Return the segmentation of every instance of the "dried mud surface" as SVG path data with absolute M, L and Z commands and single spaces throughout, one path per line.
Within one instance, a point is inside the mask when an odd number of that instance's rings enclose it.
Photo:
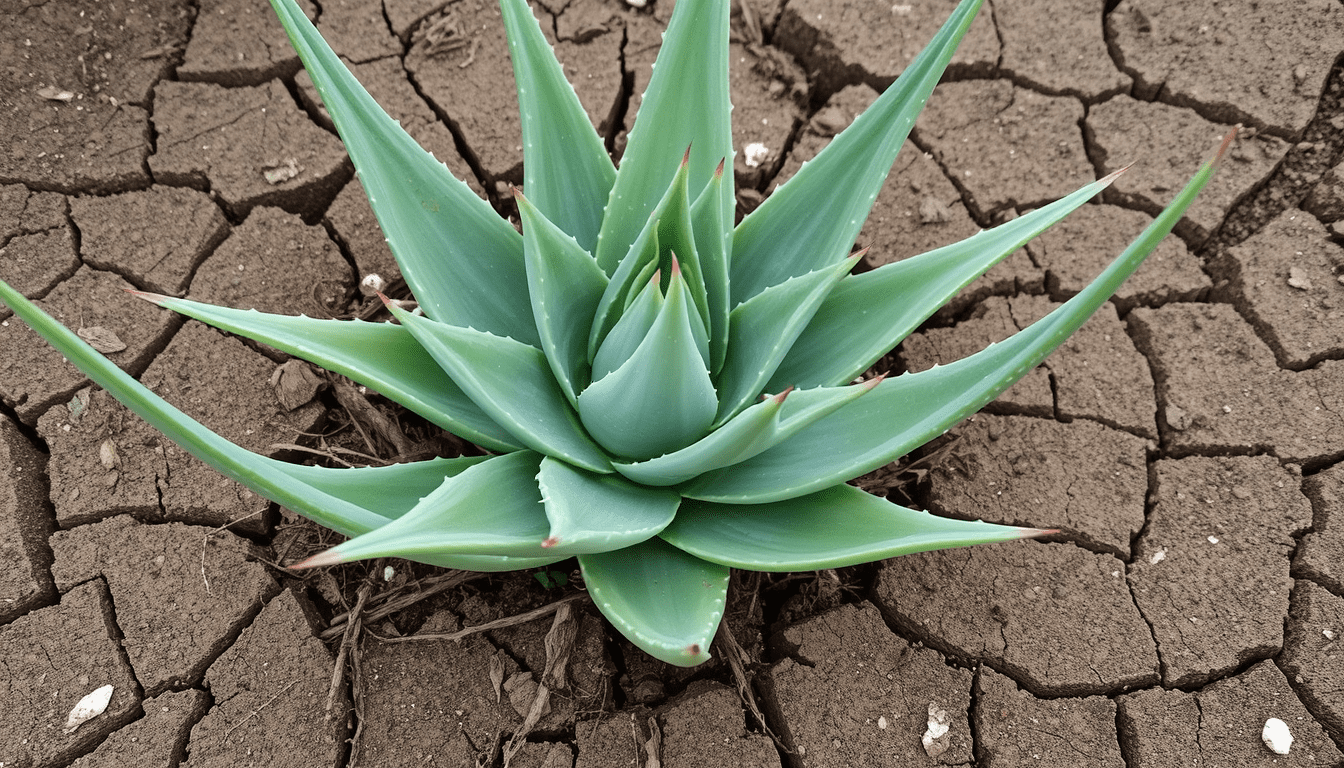
M 1344 100 L 1344 6 L 1336 0 L 1262 0 L 1245 10 L 1217 0 L 989 0 L 915 128 L 861 235 L 866 270 L 961 239 L 1135 162 L 1101 199 L 993 268 L 882 362 L 894 370 L 925 370 L 1007 337 L 1074 295 L 1144 227 L 1236 122 L 1244 125 L 1219 176 L 1143 268 L 1078 335 L 980 414 L 913 456 L 857 481 L 864 489 L 946 515 L 1060 529 L 1047 540 L 921 554 L 839 571 L 775 576 L 735 573 L 726 625 L 709 665 L 686 671 L 654 662 L 617 635 L 576 587 L 575 565 L 490 578 L 383 560 L 302 574 L 282 567 L 331 544 L 333 537 L 207 469 L 85 380 L 0 307 L 0 701 L 0 766 L 502 766 L 560 768 L 747 766 L 1344 766 Z M 297 461 L 362 454 L 405 458 L 472 449 L 301 362 L 135 301 L 121 287 L 322 318 L 374 315 L 358 281 L 375 273 L 394 295 L 407 294 L 325 111 L 264 0 L 6 3 L 0 24 L 0 274 L 177 406 L 246 448 Z M 749 211 L 889 86 L 955 2 L 743 0 L 735 4 L 732 74 L 739 209 Z M 448 167 L 507 216 L 521 175 L 516 101 L 497 8 L 488 0 L 315 0 L 304 7 L 386 108 Z M 617 0 L 540 0 L 533 5 L 594 123 L 618 158 L 672 6 L 665 0 L 637 9 Z M 112 685 L 107 711 L 70 731 L 65 717 L 83 696 Z M 1290 754 L 1276 756 L 1260 740 L 1267 718 L 1284 720 L 1295 738 Z

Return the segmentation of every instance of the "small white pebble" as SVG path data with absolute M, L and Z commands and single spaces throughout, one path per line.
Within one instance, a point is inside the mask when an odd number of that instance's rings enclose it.
M 112 696 L 114 687 L 109 684 L 100 687 L 83 697 L 75 706 L 69 714 L 63 730 L 64 734 L 70 734 L 80 727 L 84 722 L 100 715 L 106 710 Z
M 885 730 L 887 727 L 887 721 L 884 716 L 880 716 L 877 721 L 877 725 L 879 729 Z
M 377 274 L 371 273 L 362 279 L 360 285 L 360 291 L 366 297 L 375 295 L 384 289 L 385 282 L 381 276 Z
M 1206 539 L 1212 544 L 1218 544 L 1221 540 L 1215 536 L 1210 536 Z
M 763 161 L 767 158 L 770 152 L 768 148 L 763 143 L 757 142 L 747 144 L 744 150 L 744 161 L 747 166 L 752 168 L 760 166 Z
M 1150 563 L 1155 564 L 1159 563 L 1165 559 L 1167 553 L 1165 549 L 1160 549 L 1150 557 Z
M 1262 733 L 1262 740 L 1269 749 L 1276 754 L 1283 755 L 1289 755 L 1293 741 L 1293 737 L 1287 724 L 1278 718 L 1269 718 L 1265 723 Z
M 391 566 L 385 566 L 383 573 L 383 577 L 385 582 L 390 582 L 393 578 L 395 574 L 395 569 Z
M 1334 641 L 1337 637 L 1336 632 L 1329 628 L 1327 628 L 1322 630 L 1322 633 L 1325 638 L 1330 641 Z

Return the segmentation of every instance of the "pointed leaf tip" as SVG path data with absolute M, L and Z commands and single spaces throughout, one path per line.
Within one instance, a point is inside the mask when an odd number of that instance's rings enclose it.
M 1108 187 L 1110 185 L 1122 175 L 1133 167 L 1135 163 L 1131 163 L 1122 167 L 1099 180 L 1097 182 Z
M 722 177 L 725 169 L 726 163 L 726 158 L 721 158 L 719 163 L 714 172 L 714 177 L 716 180 Z
M 782 404 L 790 393 L 796 388 L 794 386 L 790 386 L 774 397 L 775 402 L 778 404 Z
M 681 163 L 683 167 L 689 164 L 690 154 L 691 150 L 691 146 L 689 143 L 684 153 Z
M 1021 539 L 1032 539 L 1039 538 L 1060 533 L 1062 529 L 1018 528 L 1018 537 Z
M 864 387 L 870 391 L 876 387 L 889 376 L 889 372 L 884 372 L 871 379 L 860 382 L 858 386 Z
M 304 570 L 314 568 L 342 564 L 344 560 L 341 554 L 332 548 L 312 556 L 298 563 L 287 567 L 292 570 Z
M 1213 168 L 1219 167 L 1231 146 L 1241 127 L 1241 124 L 1236 124 L 1224 138 L 1210 163 Z
M 174 298 L 166 295 L 129 288 L 125 288 L 124 291 L 136 297 L 161 306 L 165 301 Z

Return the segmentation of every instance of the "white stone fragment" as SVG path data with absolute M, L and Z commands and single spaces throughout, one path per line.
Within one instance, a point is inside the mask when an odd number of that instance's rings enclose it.
M 1161 549 L 1150 556 L 1150 563 L 1155 564 L 1159 563 L 1165 559 L 1167 553 L 1166 549 Z
M 1288 756 L 1294 739 L 1287 724 L 1278 718 L 1269 718 L 1266 722 L 1262 731 L 1262 740 L 1269 749 L 1276 754 Z
M 754 168 L 760 166 L 763 161 L 767 158 L 770 152 L 768 148 L 762 143 L 758 142 L 754 142 L 747 145 L 744 149 L 744 161 L 747 166 Z
M 83 697 L 70 712 L 63 730 L 67 734 L 72 733 L 81 726 L 84 722 L 100 715 L 105 711 L 111 699 L 114 687 L 110 684 L 100 687 Z
M 946 752 L 950 746 L 949 724 L 950 720 L 947 711 L 938 707 L 936 703 L 929 703 L 927 729 L 922 738 L 923 747 L 928 755 L 935 758 Z
M 374 273 L 370 273 L 361 280 L 360 287 L 361 294 L 367 297 L 371 297 L 383 290 L 385 283 L 383 279 L 380 275 Z

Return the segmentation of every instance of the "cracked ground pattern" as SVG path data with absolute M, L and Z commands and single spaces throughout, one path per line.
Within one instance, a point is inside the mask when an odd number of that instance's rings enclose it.
M 1082 766 L 1344 766 L 1344 47 L 1344 5 L 1338 0 L 989 0 L 913 131 L 860 237 L 868 270 L 991 227 L 1134 162 L 1102 198 L 991 270 L 882 362 L 894 370 L 925 370 L 1005 338 L 1073 295 L 1143 228 L 1236 123 L 1242 127 L 1220 174 L 1146 264 L 1078 335 L 981 413 L 906 461 L 856 481 L 866 490 L 950 516 L 1059 529 L 1046 540 L 920 554 L 838 571 L 773 577 L 736 573 L 726 628 L 708 665 L 688 671 L 653 662 L 610 629 L 558 566 L 546 575 L 463 576 L 394 560 L 301 574 L 282 567 L 332 543 L 326 534 L 209 470 L 84 380 L 0 306 L 0 665 L 0 766 L 545 766 Z M 131 287 L 269 311 L 348 317 L 372 312 L 359 281 L 376 273 L 391 292 L 405 289 L 324 109 L 265 0 L 15 1 L 0 7 L 0 275 L 188 413 L 247 448 L 298 461 L 346 450 L 387 455 L 464 447 L 275 351 L 144 306 L 118 290 Z M 893 81 L 955 4 L 952 0 L 738 0 L 733 11 L 732 85 L 739 211 L 750 211 Z M 490 0 L 311 0 L 302 6 L 384 107 L 459 177 L 507 216 L 521 173 L 516 101 L 497 8 Z M 591 119 L 618 159 L 671 9 L 671 1 L 539 0 L 533 6 Z M 104 713 L 71 730 L 65 719 L 80 698 L 106 684 L 114 690 Z M 536 609 L 540 618 L 450 640 L 399 641 L 482 626 Z M 1274 754 L 1260 739 L 1267 718 L 1283 720 L 1295 738 L 1289 754 Z M 572 632 L 567 670 L 551 669 L 552 632 Z M 379 417 L 402 442 L 386 444 Z

